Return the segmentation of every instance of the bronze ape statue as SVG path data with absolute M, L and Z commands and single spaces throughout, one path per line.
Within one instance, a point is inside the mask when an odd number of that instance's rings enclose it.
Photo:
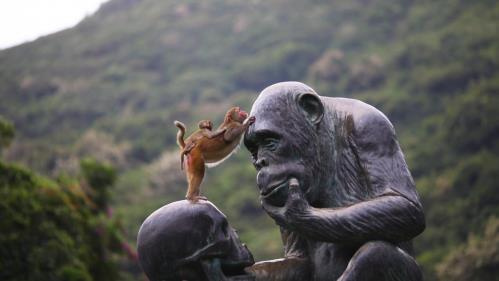
M 425 219 L 418 195 L 391 123 L 381 112 L 369 105 L 354 99 L 324 97 L 317 95 L 313 89 L 304 84 L 296 82 L 285 82 L 273 85 L 262 91 L 253 106 L 250 116 L 255 116 L 256 120 L 244 136 L 244 143 L 252 155 L 257 174 L 257 184 L 264 209 L 280 227 L 285 251 L 284 259 L 260 262 L 248 269 L 260 280 L 312 280 L 316 281 L 335 280 L 345 281 L 386 280 L 416 281 L 422 279 L 420 270 L 412 255 L 412 239 L 425 229 Z

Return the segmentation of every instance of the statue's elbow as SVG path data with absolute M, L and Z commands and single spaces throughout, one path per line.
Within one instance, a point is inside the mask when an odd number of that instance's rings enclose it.
M 411 237 L 415 237 L 419 235 L 425 230 L 426 226 L 425 216 L 421 206 L 414 206 L 414 209 L 412 210 L 411 227 Z

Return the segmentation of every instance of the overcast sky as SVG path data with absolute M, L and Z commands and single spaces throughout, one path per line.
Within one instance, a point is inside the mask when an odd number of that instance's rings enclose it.
M 41 36 L 74 26 L 86 16 L 95 12 L 102 3 L 109 0 L 0 0 L 0 49 L 4 49 L 13 46 L 21 44 L 28 41 L 31 41 Z

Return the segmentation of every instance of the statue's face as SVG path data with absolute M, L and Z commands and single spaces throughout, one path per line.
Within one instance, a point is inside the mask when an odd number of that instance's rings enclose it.
M 290 133 L 282 126 L 281 121 L 278 115 L 268 111 L 268 114 L 255 114 L 256 120 L 254 125 L 248 132 L 245 139 L 245 145 L 251 153 L 253 164 L 257 171 L 257 183 L 262 199 L 273 197 L 272 205 L 283 206 L 287 195 L 288 182 L 292 177 L 298 179 L 302 186 L 308 186 L 303 183 L 309 181 L 306 174 L 306 170 L 303 164 L 301 152 L 294 149 Z
M 287 196 L 288 183 L 291 178 L 296 178 L 309 202 L 314 200 L 313 190 L 317 184 L 317 178 L 315 174 L 317 162 L 317 143 L 314 139 L 314 126 L 302 111 L 298 103 L 299 93 L 273 93 L 269 94 L 261 94 L 253 106 L 250 116 L 255 116 L 256 120 L 246 133 L 244 140 L 245 145 L 252 154 L 252 160 L 257 172 L 257 185 L 260 191 L 261 199 L 275 206 L 284 206 Z

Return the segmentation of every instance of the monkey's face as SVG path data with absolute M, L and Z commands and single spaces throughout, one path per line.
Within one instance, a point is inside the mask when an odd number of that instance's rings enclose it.
M 240 109 L 240 107 L 234 107 L 229 110 L 228 115 L 230 116 L 230 120 L 242 123 L 245 121 L 248 116 L 248 115 L 245 111 Z

